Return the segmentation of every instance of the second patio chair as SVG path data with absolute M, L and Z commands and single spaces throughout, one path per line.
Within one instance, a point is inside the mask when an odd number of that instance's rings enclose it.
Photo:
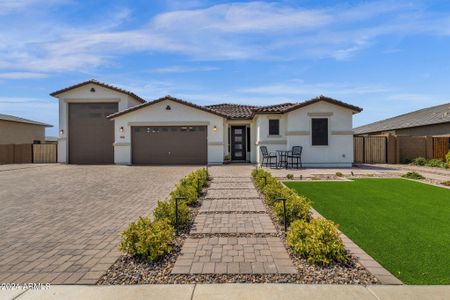
M 294 165 L 294 159 L 295 161 L 295 165 L 298 170 L 299 167 L 302 168 L 302 161 L 301 157 L 302 153 L 302 146 L 293 146 L 292 149 L 287 156 L 288 164 L 291 163 L 290 164 L 293 169 Z M 289 161 L 290 159 L 290 162 Z

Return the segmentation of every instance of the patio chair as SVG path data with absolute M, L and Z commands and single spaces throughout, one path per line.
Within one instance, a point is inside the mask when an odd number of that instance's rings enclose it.
M 289 166 L 289 162 L 292 168 L 294 167 L 294 161 L 295 159 L 295 163 L 297 170 L 299 167 L 302 168 L 302 162 L 301 158 L 302 152 L 302 146 L 293 146 L 291 151 L 290 151 L 287 156 L 288 164 Z
M 269 152 L 266 146 L 260 146 L 260 148 L 262 155 L 262 160 L 261 165 L 264 165 L 264 161 L 265 161 L 266 167 L 270 165 L 271 168 L 273 165 L 272 159 L 275 159 L 275 166 L 277 166 L 277 155 Z

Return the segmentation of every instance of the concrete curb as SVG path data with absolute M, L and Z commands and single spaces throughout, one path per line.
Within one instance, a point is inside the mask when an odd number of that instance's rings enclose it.
M 52 299 L 97 299 L 101 300 L 105 299 L 162 299 L 166 300 L 171 299 L 201 300 L 206 299 L 225 299 L 229 300 L 240 299 L 256 299 L 260 300 L 269 299 L 355 299 L 371 300 L 398 299 L 450 299 L 450 286 L 388 286 L 332 285 L 272 284 L 189 284 L 187 285 L 145 285 L 123 286 L 98 286 L 66 285 L 52 286 L 44 290 L 17 290 L 17 292 L 0 290 L 0 299 L 17 299 L 21 300 L 32 299 L 39 299 L 43 300 Z

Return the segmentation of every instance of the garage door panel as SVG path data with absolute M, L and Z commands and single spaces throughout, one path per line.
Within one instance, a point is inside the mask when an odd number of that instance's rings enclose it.
M 105 117 L 118 111 L 118 103 L 71 103 L 69 106 L 69 162 L 76 164 L 108 164 L 114 162 L 114 151 L 113 147 L 114 137 L 114 123 Z
M 207 164 L 207 133 L 206 126 L 189 126 L 185 127 L 177 126 L 166 126 L 162 127 L 133 127 L 132 132 L 132 159 L 134 164 Z

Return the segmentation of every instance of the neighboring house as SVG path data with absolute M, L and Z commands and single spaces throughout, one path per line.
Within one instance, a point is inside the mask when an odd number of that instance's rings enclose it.
M 353 142 L 352 119 L 353 114 L 360 112 L 361 108 L 336 100 L 322 96 L 300 103 L 287 103 L 269 106 L 253 106 L 233 104 L 222 104 L 202 106 L 168 96 L 149 102 L 128 91 L 93 80 L 90 80 L 50 94 L 59 99 L 60 136 L 58 144 L 59 162 L 66 163 L 92 163 L 141 164 L 222 164 L 226 154 L 231 154 L 232 161 L 253 162 L 261 161 L 259 147 L 265 144 L 270 151 L 291 149 L 294 145 L 303 146 L 303 165 L 308 166 L 351 166 L 353 159 Z
M 417 157 L 444 159 L 446 154 L 450 149 L 450 103 L 448 103 L 419 110 L 383 120 L 359 127 L 354 129 L 356 139 L 355 146 L 355 160 L 358 162 L 377 162 L 400 163 L 407 162 Z
M 383 120 L 359 127 L 354 129 L 355 135 L 382 135 L 391 134 L 399 136 L 450 136 L 450 103 L 446 103 L 441 105 L 430 107 Z
M 28 144 L 45 142 L 45 127 L 52 127 L 52 125 L 47 124 L 22 118 L 10 115 L 0 114 L 0 144 Z

